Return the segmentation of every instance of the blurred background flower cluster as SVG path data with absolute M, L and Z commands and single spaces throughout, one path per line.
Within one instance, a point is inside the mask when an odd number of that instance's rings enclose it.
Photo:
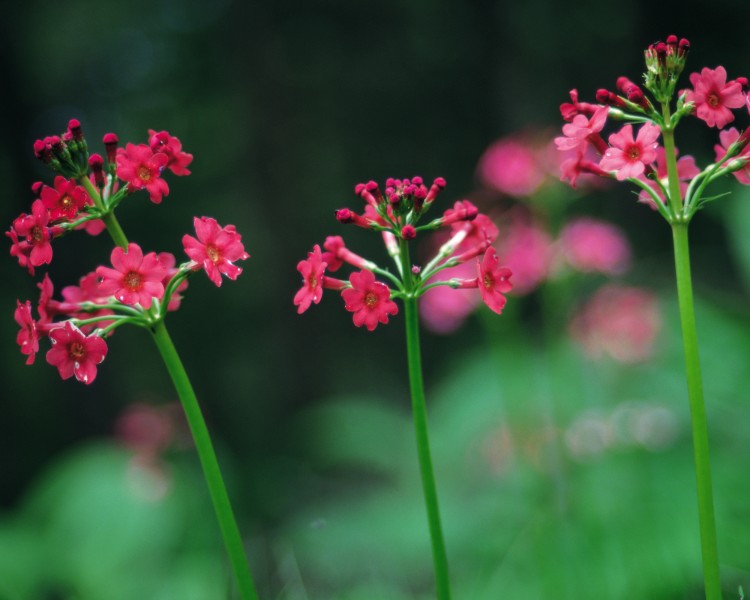
M 52 179 L 30 150 L 36 138 L 63 130 L 70 117 L 79 118 L 93 151 L 104 133 L 143 143 L 149 128 L 170 130 L 195 157 L 192 177 L 171 181 L 172 192 L 159 207 L 137 194 L 119 212 L 125 230 L 141 247 L 178 253 L 195 214 L 237 224 L 251 256 L 240 279 L 224 291 L 198 279 L 170 325 L 215 437 L 262 597 L 289 600 L 413 600 L 430 598 L 430 553 L 410 421 L 401 314 L 373 333 L 354 328 L 342 305 L 330 300 L 298 317 L 291 301 L 300 283 L 295 265 L 313 245 L 341 232 L 333 210 L 356 205 L 354 183 L 391 177 L 447 178 L 435 214 L 466 197 L 491 216 L 500 231 L 496 250 L 514 272 L 515 288 L 501 318 L 482 307 L 475 290 L 428 292 L 422 301 L 424 362 L 436 469 L 456 598 L 696 599 L 702 596 L 691 443 L 668 227 L 626 187 L 579 180 L 575 192 L 558 181 L 559 154 L 549 145 L 559 126 L 558 106 L 575 86 L 588 98 L 623 74 L 638 80 L 645 45 L 672 32 L 692 40 L 688 69 L 723 64 L 731 73 L 750 73 L 750 52 L 741 44 L 750 10 L 741 0 L 724 0 L 721 11 L 707 13 L 693 0 L 673 8 L 642 1 L 616 9 L 603 3 L 507 2 L 445 0 L 373 3 L 215 0 L 0 4 L 0 105 L 5 116 L 0 147 L 1 217 L 6 227 L 30 204 L 32 182 Z M 0 423 L 0 600 L 211 600 L 230 596 L 231 580 L 195 454 L 166 372 L 142 331 L 122 330 L 93 387 L 64 381 L 42 360 L 27 368 L 15 344 L 14 304 L 38 291 L 9 255 L 1 264 L 2 416 Z M 722 575 L 727 593 L 750 584 L 749 390 L 750 192 L 727 177 L 729 196 L 701 212 L 692 229 L 698 321 L 711 432 Z M 109 257 L 109 239 L 79 236 L 61 239 L 49 272 L 58 289 Z M 679 150 L 704 164 L 714 158 L 712 133 L 685 121 L 678 133 Z M 379 256 L 378 242 L 351 230 L 347 245 L 367 257 Z

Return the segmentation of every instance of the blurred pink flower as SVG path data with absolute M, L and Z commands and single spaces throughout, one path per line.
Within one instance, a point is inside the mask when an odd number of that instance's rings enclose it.
M 509 196 L 522 198 L 531 196 L 542 184 L 545 178 L 545 170 L 541 159 L 536 149 L 526 141 L 518 138 L 505 138 L 497 141 L 488 147 L 480 159 L 478 167 L 478 175 L 483 184 Z
M 498 253 L 501 257 L 503 264 L 507 265 L 513 273 L 513 293 L 517 295 L 525 295 L 533 291 L 547 276 L 550 269 L 552 257 L 552 241 L 548 233 L 541 227 L 525 217 L 511 216 L 510 221 L 510 227 L 499 237 L 496 246 Z
M 572 268 L 584 272 L 598 272 L 609 275 L 621 274 L 628 269 L 631 257 L 630 247 L 624 235 L 619 228 L 604 222 L 589 218 L 580 218 L 570 222 L 561 232 L 559 242 L 561 252 L 565 260 Z
M 443 334 L 448 334 L 458 329 L 481 302 L 481 296 L 477 288 L 470 288 L 452 289 L 447 286 L 438 286 L 427 291 L 420 299 L 419 311 L 422 321 L 426 328 L 434 333 Z M 441 271 L 439 279 L 447 279 L 454 278 L 465 279 L 476 277 L 476 265 L 474 261 L 467 261 L 455 267 Z
M 651 357 L 655 340 L 661 326 L 661 318 L 657 300 L 654 294 L 644 289 L 612 285 L 605 285 L 597 291 L 573 318 L 570 324 L 570 333 L 574 340 L 581 345 L 585 353 L 592 358 L 600 358 L 606 355 L 619 362 L 632 363 L 643 361 Z

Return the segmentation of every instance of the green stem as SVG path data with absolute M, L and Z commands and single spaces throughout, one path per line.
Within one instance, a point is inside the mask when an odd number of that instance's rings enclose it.
M 716 532 L 709 453 L 709 443 L 695 320 L 690 264 L 687 223 L 676 223 L 672 225 L 679 309 L 682 328 L 693 438 L 701 544 L 706 598 L 710 600 L 721 600 L 721 592 Z
M 415 295 L 407 242 L 401 241 L 401 252 L 402 270 L 404 274 L 407 292 L 404 298 L 408 367 L 414 424 L 422 483 L 430 534 L 435 575 L 437 600 L 450 600 L 451 596 L 446 549 L 443 536 L 435 481 L 430 450 L 427 423 L 427 417 L 421 357 L 417 300 Z
M 168 332 L 162 318 L 153 325 L 150 330 L 181 401 L 195 444 L 226 548 L 238 585 L 242 600 L 259 600 L 245 554 L 241 538 L 207 427 L 190 380 Z M 114 213 L 105 211 L 103 218 L 108 231 L 115 244 L 127 250 L 128 240 Z M 95 206 L 101 210 L 105 210 L 99 193 L 86 176 L 81 181 L 94 202 Z
M 244 551 L 242 541 L 206 424 L 190 381 L 178 354 L 163 322 L 158 322 L 152 329 L 153 338 L 159 350 L 181 400 L 198 453 L 226 547 L 239 588 L 242 600 L 257 600 L 257 595 Z
M 662 111 L 664 122 L 662 129 L 662 135 L 667 166 L 669 197 L 669 205 L 675 221 L 680 221 L 683 213 L 683 208 L 679 182 L 679 177 L 677 169 L 677 163 L 674 139 L 674 130 L 671 121 L 670 109 L 668 103 L 662 104 Z

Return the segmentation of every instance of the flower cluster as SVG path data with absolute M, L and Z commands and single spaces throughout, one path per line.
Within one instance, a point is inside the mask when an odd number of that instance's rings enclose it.
M 118 146 L 117 136 L 109 132 L 104 138 L 106 161 L 100 154 L 90 154 L 79 122 L 73 119 L 62 136 L 50 136 L 34 143 L 35 154 L 58 173 L 51 187 L 38 182 L 32 189 L 37 197 L 32 204 L 30 213 L 19 216 L 6 234 L 12 240 L 11 253 L 34 276 L 35 267 L 51 263 L 53 254 L 51 241 L 76 229 L 85 228 L 89 233 L 96 234 L 107 228 L 118 245 L 111 252 L 110 265 L 102 265 L 81 278 L 78 285 L 63 287 L 61 300 L 53 300 L 54 286 L 47 274 L 38 285 L 40 291 L 36 317 L 30 301 L 18 302 L 14 317 L 20 328 L 17 341 L 28 365 L 34 362 L 41 338 L 48 338 L 53 347 L 46 354 L 46 361 L 57 368 L 63 380 L 75 376 L 77 380 L 89 384 L 95 379 L 98 365 L 107 355 L 107 338 L 125 322 L 148 328 L 164 319 L 166 313 L 177 309 L 191 273 L 203 270 L 217 286 L 221 286 L 221 273 L 234 280 L 242 271 L 233 262 L 248 258 L 239 235 L 233 225 L 222 227 L 211 217 L 194 218 L 196 237 L 185 235 L 182 243 L 189 260 L 178 265 L 174 255 L 167 252 L 144 252 L 138 244 L 127 241 L 114 216 L 114 210 L 130 193 L 145 189 L 153 202 L 159 203 L 170 190 L 162 176 L 165 168 L 177 175 L 188 175 L 192 155 L 184 152 L 179 140 L 165 131 L 149 131 L 149 144 Z
M 673 131 L 682 118 L 692 115 L 703 121 L 707 126 L 722 129 L 734 121 L 736 109 L 750 108 L 747 77 L 740 77 L 730 80 L 724 67 L 704 68 L 689 75 L 691 87 L 677 92 L 677 81 L 684 68 L 690 47 L 689 41 L 671 35 L 666 40 L 649 46 L 645 52 L 646 71 L 644 89 L 626 77 L 618 77 L 616 84 L 617 92 L 599 88 L 596 94 L 596 103 L 580 102 L 577 90 L 570 91 L 571 102 L 559 106 L 565 123 L 561 136 L 554 139 L 558 149 L 573 155 L 561 165 L 562 178 L 575 187 L 578 176 L 587 173 L 629 182 L 640 188 L 640 200 L 658 211 L 670 222 L 686 222 L 706 203 L 716 198 L 703 196 L 706 186 L 719 177 L 732 172 L 741 183 L 750 184 L 750 132 L 741 133 L 734 128 L 720 130 L 715 162 L 700 170 L 691 156 L 679 158 L 674 144 Z M 626 123 L 617 131 L 611 133 L 605 142 L 602 133 L 609 120 Z M 675 93 L 677 97 L 676 106 L 671 105 Z M 669 178 L 680 184 L 669 185 Z
M 394 261 L 395 273 L 383 268 L 348 249 L 340 236 L 328 236 L 321 247 L 317 244 L 297 268 L 303 279 L 303 285 L 293 299 L 299 313 L 304 313 L 312 304 L 321 302 L 324 288 L 340 292 L 346 309 L 353 313 L 353 323 L 373 331 L 379 323 L 388 324 L 389 317 L 399 312 L 394 299 L 416 299 L 433 287 L 446 286 L 455 289 L 478 288 L 484 301 L 491 310 L 500 314 L 506 302 L 505 294 L 511 290 L 510 269 L 501 265 L 492 244 L 499 233 L 495 225 L 468 200 L 459 200 L 440 217 L 421 225 L 419 223 L 446 184 L 444 179 L 437 177 L 429 188 L 420 176 L 409 179 L 388 179 L 383 190 L 373 181 L 355 186 L 355 193 L 365 201 L 365 208 L 361 214 L 346 208 L 335 211 L 339 223 L 351 224 L 380 233 L 388 253 Z M 418 265 L 411 262 L 409 244 L 424 233 L 443 229 L 450 235 L 430 260 Z M 468 277 L 443 279 L 437 277 L 443 270 L 472 262 L 474 266 Z M 325 274 L 338 271 L 345 263 L 357 269 L 346 281 Z M 395 289 L 375 277 L 387 279 Z

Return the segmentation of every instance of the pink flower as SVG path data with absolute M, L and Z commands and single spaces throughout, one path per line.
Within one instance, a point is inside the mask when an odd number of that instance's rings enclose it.
M 125 148 L 118 148 L 116 157 L 117 167 L 117 176 L 127 183 L 130 189 L 137 190 L 145 189 L 149 192 L 151 201 L 157 204 L 161 202 L 163 196 L 168 195 L 169 191 L 168 184 L 160 177 L 170 158 L 162 152 L 154 153 L 150 147 L 142 144 L 138 146 L 128 143 Z
M 162 283 L 166 289 L 168 284 L 172 278 L 180 271 L 176 266 L 176 259 L 174 255 L 168 252 L 160 252 L 157 257 L 164 268 L 166 273 Z M 179 309 L 182 298 L 181 292 L 185 291 L 188 286 L 188 282 L 185 278 L 177 287 L 172 294 L 167 307 L 167 311 L 175 311 Z
M 560 164 L 560 180 L 568 182 L 572 188 L 576 189 L 578 178 L 582 175 L 590 174 L 605 177 L 610 176 L 607 172 L 601 169 L 599 165 L 590 159 L 594 156 L 593 151 L 580 148 L 572 151 L 566 151 Z
M 428 290 L 419 300 L 419 314 L 426 327 L 435 333 L 448 334 L 459 328 L 464 321 L 475 309 L 480 300 L 480 295 L 476 289 L 465 288 L 453 289 L 447 286 L 438 286 Z M 440 279 L 462 278 L 476 277 L 476 265 L 472 262 L 466 262 L 454 267 L 439 272 Z
M 499 140 L 487 148 L 479 161 L 478 170 L 479 177 L 485 185 L 502 193 L 514 197 L 529 197 L 537 190 L 544 181 L 545 173 L 535 150 L 528 143 L 521 140 L 508 138 Z
M 571 122 L 564 125 L 562 130 L 564 135 L 554 139 L 555 143 L 558 149 L 563 151 L 580 149 L 582 151 L 586 149 L 589 141 L 593 141 L 591 138 L 598 135 L 605 125 L 608 112 L 608 107 L 604 106 L 597 109 L 589 120 L 584 114 L 578 114 L 573 118 Z
M 632 125 L 626 125 L 617 133 L 610 135 L 609 142 L 611 146 L 604 154 L 599 164 L 604 171 L 616 171 L 616 178 L 620 181 L 630 178 L 637 178 L 645 171 L 645 167 L 656 160 L 657 140 L 660 134 L 660 127 L 647 122 L 640 129 L 634 141 L 633 136 Z
M 49 364 L 57 367 L 62 378 L 67 379 L 74 375 L 78 381 L 88 384 L 93 382 L 97 373 L 97 365 L 103 361 L 107 354 L 108 349 L 106 343 L 101 337 L 94 335 L 88 337 L 70 322 L 66 321 L 62 326 L 50 330 L 49 337 L 53 345 L 46 355 L 46 359 Z
M 14 318 L 16 322 L 21 328 L 17 335 L 16 342 L 20 346 L 20 350 L 23 355 L 27 355 L 26 365 L 30 365 L 34 363 L 36 354 L 39 352 L 39 336 L 36 323 L 32 316 L 32 310 L 30 301 L 27 301 L 23 304 L 17 300 L 17 307 L 14 313 Z
M 347 310 L 353 313 L 353 323 L 358 327 L 365 325 L 369 331 L 373 331 L 379 323 L 388 324 L 389 315 L 397 315 L 398 307 L 390 298 L 390 289 L 384 284 L 375 280 L 374 274 L 366 269 L 351 274 L 349 280 L 352 287 L 342 291 L 342 296 Z
M 11 244 L 10 255 L 17 257 L 20 266 L 28 269 L 28 272 L 33 276 L 35 272 L 34 266 L 30 263 L 30 254 L 33 246 L 24 239 L 24 240 L 19 239 L 17 231 L 12 226 L 11 229 L 4 234 L 11 239 Z
M 54 180 L 54 187 L 43 186 L 41 192 L 40 197 L 45 207 L 49 210 L 50 218 L 53 221 L 61 219 L 71 221 L 77 216 L 79 210 L 91 202 L 91 201 L 83 187 L 77 185 L 74 181 L 68 180 L 61 176 L 56 176 Z
M 499 238 L 496 247 L 503 262 L 513 272 L 513 293 L 517 295 L 524 295 L 533 291 L 548 275 L 552 259 L 552 242 L 548 233 L 536 224 L 527 222 L 527 219 L 513 218 L 507 232 Z
M 236 230 L 234 225 L 228 225 L 222 228 L 215 219 L 207 217 L 194 218 L 194 223 L 197 239 L 187 234 L 183 236 L 183 248 L 190 259 L 197 263 L 197 268 L 203 267 L 211 281 L 220 288 L 222 282 L 221 274 L 226 275 L 229 279 L 234 280 L 242 273 L 242 269 L 233 264 L 234 261 L 247 259 L 250 255 L 245 252 L 241 236 Z
M 570 325 L 570 333 L 575 340 L 582 345 L 584 352 L 593 359 L 607 355 L 619 362 L 633 363 L 645 360 L 652 354 L 653 348 L 661 323 L 660 314 L 656 297 L 649 291 L 637 288 L 609 285 L 601 287 L 575 316 Z
M 111 252 L 111 261 L 114 269 L 102 266 L 96 268 L 96 273 L 102 280 L 99 286 L 100 292 L 104 295 L 112 295 L 121 302 L 128 305 L 140 304 L 143 308 L 147 309 L 151 308 L 153 298 L 161 299 L 164 294 L 164 287 L 162 282 L 166 274 L 166 270 L 154 252 L 148 254 L 144 256 L 140 247 L 134 243 L 129 243 L 127 252 L 118 246 Z
M 582 272 L 597 272 L 612 275 L 621 274 L 629 267 L 631 256 L 629 244 L 621 231 L 614 226 L 604 222 L 588 218 L 579 218 L 566 225 L 560 235 L 561 252 L 570 266 Z
M 13 222 L 13 229 L 19 236 L 25 236 L 28 247 L 23 250 L 29 249 L 28 260 L 30 265 L 37 266 L 50 263 L 52 258 L 51 233 L 48 225 L 50 218 L 49 213 L 42 200 L 38 199 L 32 203 L 32 215 L 22 215 Z M 18 254 L 20 263 L 21 261 L 20 254 Z
M 729 128 L 731 129 L 721 131 L 719 135 L 720 143 L 714 146 L 717 161 L 721 160 L 726 154 L 729 147 L 739 139 L 740 135 L 736 128 Z M 730 161 L 740 158 L 748 160 L 744 167 L 737 171 L 733 172 L 733 174 L 739 182 L 746 185 L 750 185 L 750 145 L 748 145 L 736 156 Z
M 324 274 L 328 263 L 324 261 L 321 252 L 320 246 L 316 244 L 313 249 L 313 251 L 308 253 L 308 259 L 298 262 L 297 269 L 303 278 L 303 286 L 296 294 L 294 298 L 294 305 L 298 307 L 298 314 L 301 314 L 307 310 L 312 303 L 319 304 L 322 298 Z
M 193 155 L 182 151 L 182 145 L 178 138 L 170 135 L 167 131 L 163 131 L 157 132 L 153 130 L 149 129 L 149 145 L 153 152 L 166 154 L 168 158 L 166 168 L 170 169 L 174 175 L 181 176 L 185 176 L 191 173 L 186 167 L 193 161 Z
M 684 197 L 688 187 L 688 181 L 701 172 L 695 164 L 695 159 L 691 156 L 683 156 L 677 162 L 677 170 L 680 183 L 681 196 Z M 668 178 L 666 160 L 666 153 L 663 147 L 657 147 L 656 170 L 656 175 L 660 182 L 666 187 L 668 187 Z M 653 189 L 663 203 L 665 199 L 660 187 L 654 180 L 642 175 L 639 179 Z M 643 189 L 639 194 L 639 202 L 647 204 L 656 210 L 652 196 Z M 679 155 L 677 149 L 675 149 L 675 156 Z
M 742 85 L 737 81 L 727 82 L 727 73 L 723 66 L 719 66 L 714 70 L 704 67 L 700 73 L 692 73 L 689 79 L 695 90 L 687 90 L 687 101 L 694 102 L 696 107 L 696 116 L 706 122 L 709 127 L 717 126 L 720 130 L 735 119 L 730 109 L 741 108 L 747 100 L 742 90 Z
M 475 218 L 469 221 L 462 221 L 451 224 L 451 231 L 453 235 L 463 230 L 467 231 L 467 235 L 461 244 L 457 248 L 453 258 L 457 258 L 462 261 L 468 260 L 483 253 L 494 241 L 498 235 L 498 229 L 489 217 L 484 214 L 478 213 Z
M 513 275 L 509 268 L 500 266 L 499 259 L 494 248 L 490 247 L 486 251 L 482 260 L 478 262 L 478 286 L 483 300 L 488 307 L 497 314 L 501 314 L 503 308 L 507 300 L 503 294 L 509 292 L 512 288 L 509 278 Z

